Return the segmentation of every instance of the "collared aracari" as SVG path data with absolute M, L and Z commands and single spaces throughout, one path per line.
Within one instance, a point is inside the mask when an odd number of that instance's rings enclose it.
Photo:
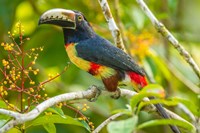
M 96 34 L 82 13 L 76 11 L 60 9 L 53 9 L 46 12 L 42 15 L 40 19 L 39 24 L 52 24 L 60 26 L 63 28 L 64 35 L 65 45 L 66 50 L 71 61 L 73 63 L 79 68 L 89 73 L 98 78 L 102 79 L 106 89 L 111 92 L 113 92 L 117 90 L 118 83 L 122 81 L 127 80 L 141 88 L 147 85 L 147 82 L 145 78 L 145 74 L 142 68 L 140 68 L 132 58 L 127 54 L 120 49 L 114 46 L 112 43 Z
M 119 83 L 123 82 L 130 83 L 138 88 L 142 88 L 148 84 L 146 79 L 144 70 L 127 54 L 120 49 L 116 47 L 109 41 L 103 38 L 96 34 L 91 26 L 82 13 L 78 11 L 73 10 L 57 9 L 51 9 L 42 14 L 39 21 L 39 24 L 51 24 L 56 25 L 62 27 L 64 35 L 65 47 L 68 55 L 72 63 L 73 63 L 79 68 L 102 80 L 105 87 L 108 91 L 113 92 L 117 90 Z M 165 118 L 170 118 L 163 109 L 161 105 L 157 105 L 158 112 Z M 177 129 L 171 129 L 174 130 L 179 130 Z

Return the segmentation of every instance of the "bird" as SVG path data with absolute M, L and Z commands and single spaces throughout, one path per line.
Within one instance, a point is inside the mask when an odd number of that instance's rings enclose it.
M 146 75 L 144 69 L 138 65 L 136 61 L 129 55 L 122 50 L 112 44 L 111 42 L 95 33 L 95 32 L 90 24 L 87 20 L 85 16 L 80 11 L 63 9 L 59 8 L 54 8 L 56 9 L 51 9 L 47 11 L 42 14 L 39 20 L 39 25 L 43 24 L 47 24 L 56 25 L 62 27 L 64 36 L 64 45 L 69 58 L 71 62 L 81 69 L 87 72 L 102 81 L 107 91 L 111 92 L 115 92 L 118 90 L 118 86 L 123 83 L 128 83 L 132 85 L 137 91 L 143 88 L 148 85 Z M 161 115 L 165 118 L 170 118 L 161 105 L 157 104 L 157 108 Z M 171 130 L 177 130 L 177 133 L 179 132 L 177 128 L 171 125 L 171 127 L 175 128 Z
M 144 71 L 130 56 L 120 49 L 116 47 L 109 41 L 103 38 L 95 33 L 92 27 L 81 12 L 72 10 L 58 9 L 52 9 L 47 11 L 40 17 L 39 24 L 53 24 L 62 27 L 64 35 L 65 47 L 69 58 L 71 62 L 81 69 L 89 73 L 95 77 L 101 79 L 106 89 L 110 92 L 115 92 L 117 89 L 119 84 L 125 82 L 129 82 L 138 88 L 142 88 L 147 85 L 147 82 Z

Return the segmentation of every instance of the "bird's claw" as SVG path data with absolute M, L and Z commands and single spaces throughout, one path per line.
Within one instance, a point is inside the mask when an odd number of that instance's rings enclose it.
M 90 102 L 95 102 L 101 93 L 101 88 L 94 85 L 93 85 L 88 88 L 90 89 L 96 89 L 95 92 L 96 92 L 94 96 L 92 98 L 86 99 Z
M 121 92 L 119 88 L 117 88 L 117 89 L 113 94 L 112 96 L 111 94 L 111 98 L 115 99 L 119 99 L 121 95 Z

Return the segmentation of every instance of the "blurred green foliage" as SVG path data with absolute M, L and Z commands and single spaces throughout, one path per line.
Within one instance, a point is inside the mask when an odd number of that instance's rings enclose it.
M 61 28 L 53 26 L 42 26 L 38 27 L 38 21 L 41 14 L 48 9 L 59 8 L 78 10 L 84 13 L 87 19 L 92 25 L 97 33 L 112 41 L 113 41 L 100 7 L 97 0 L 12 0 L 0 0 L 0 24 L 1 28 L 0 33 L 0 42 L 8 41 L 7 32 L 11 30 L 12 32 L 16 22 L 20 21 L 25 26 L 25 36 L 31 37 L 31 40 L 25 44 L 27 48 L 44 46 L 44 51 L 39 56 L 37 66 L 40 70 L 39 79 L 43 80 L 47 78 L 49 73 L 55 74 L 61 72 L 68 63 L 69 61 L 64 48 L 64 42 Z M 139 35 L 143 36 L 143 31 L 150 33 L 155 39 L 149 47 L 151 54 L 147 54 L 144 59 L 139 59 L 141 63 L 150 75 L 154 77 L 157 83 L 161 85 L 165 90 L 168 98 L 179 97 L 189 100 L 197 106 L 196 108 L 200 107 L 200 99 L 197 97 L 200 95 L 199 84 L 199 80 L 189 66 L 171 46 L 157 33 L 148 19 L 141 10 L 134 0 L 124 0 L 119 2 L 119 14 L 124 26 L 123 32 L 128 36 L 135 37 Z M 199 36 L 200 32 L 200 20 L 199 16 L 200 8 L 200 0 L 195 0 L 191 1 L 185 0 L 149 0 L 147 3 L 155 14 L 181 42 L 192 55 L 199 66 L 200 66 L 200 40 Z M 91 84 L 102 85 L 102 83 L 85 72 L 81 71 L 72 64 L 71 64 L 67 71 L 54 81 L 46 86 L 46 90 L 49 96 L 54 96 L 63 93 L 80 90 L 86 90 Z M 110 115 L 114 110 L 121 109 L 125 109 L 128 103 L 127 99 L 121 98 L 117 100 L 112 99 L 108 96 L 102 96 L 94 103 L 89 103 L 86 101 L 82 101 L 79 103 L 86 103 L 91 107 L 84 114 L 89 117 L 96 127 Z M 59 122 L 55 125 L 56 129 L 51 125 L 45 125 L 45 129 L 42 126 L 36 126 L 28 128 L 27 132 L 32 133 L 36 132 L 45 133 L 46 128 L 51 127 L 52 132 L 57 131 L 58 133 L 67 132 L 87 132 L 85 128 L 69 125 L 64 125 L 66 121 L 61 124 Z M 142 132 L 153 133 L 170 132 L 169 128 L 165 126 L 160 126 L 142 129 Z M 140 112 L 138 124 L 139 123 L 157 118 L 159 116 Z M 112 125 L 128 123 L 131 121 L 135 121 L 135 117 L 118 123 L 110 123 L 108 130 L 104 128 L 101 133 L 105 133 L 108 131 L 112 132 L 118 129 L 113 129 Z M 132 45 L 142 45 L 141 41 L 132 42 L 130 38 L 128 38 L 127 46 L 131 52 Z M 178 108 L 174 107 L 173 110 L 187 120 L 191 121 L 189 117 L 182 111 Z M 72 117 L 76 117 L 76 112 L 74 112 L 68 108 L 63 108 L 67 115 Z M 108 0 L 112 11 L 116 18 L 116 13 L 114 9 L 114 0 Z M 0 47 L 0 59 L 2 60 L 6 55 Z M 16 128 L 9 132 L 18 132 Z M 2 67 L 1 62 L 0 67 Z M 79 105 L 78 103 L 75 107 Z

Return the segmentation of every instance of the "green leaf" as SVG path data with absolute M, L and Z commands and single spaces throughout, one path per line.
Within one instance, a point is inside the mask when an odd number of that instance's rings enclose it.
M 168 0 L 168 5 L 171 10 L 169 11 L 173 12 L 177 9 L 178 1 L 170 0 Z
M 8 121 L 4 119 L 5 120 L 1 119 L 0 122 L 0 127 L 1 127 Z
M 176 97 L 171 99 L 171 100 L 175 102 L 179 102 L 185 105 L 191 112 L 197 116 L 200 116 L 200 110 L 199 106 L 195 105 L 193 102 L 186 99 Z
M 165 93 L 163 87 L 161 85 L 157 84 L 150 84 L 146 86 L 139 92 L 149 92 L 156 93 L 160 95 L 159 97 L 162 96 L 160 97 L 164 97 Z
M 132 116 L 132 109 L 130 105 L 128 104 L 126 104 L 127 109 L 117 109 L 111 112 L 113 114 L 121 113 Z
M 159 56 L 153 55 L 152 54 L 151 58 L 154 62 L 156 65 L 157 70 L 158 70 L 164 75 L 167 80 L 171 80 L 171 74 L 167 67 L 166 68 L 166 64 Z
M 109 133 L 132 133 L 134 131 L 138 121 L 138 117 L 136 116 L 133 117 L 125 120 L 117 121 L 113 121 L 108 124 L 107 129 Z
M 28 128 L 32 126 L 44 125 L 45 124 L 52 123 L 67 124 L 74 125 L 86 128 L 88 131 L 88 127 L 87 127 L 83 124 L 77 120 L 69 116 L 66 116 L 66 118 L 64 118 L 58 115 L 54 114 L 53 115 L 47 116 L 48 115 L 41 116 L 36 119 L 32 121 L 28 122 L 25 124 L 26 128 Z
M 7 115 L 1 115 L 0 113 L 0 127 L 1 127 L 7 123 L 10 119 L 11 117 Z
M 111 114 L 122 113 L 128 115 L 132 115 L 132 111 L 128 109 L 119 109 L 112 111 Z
M 152 96 L 160 98 L 163 98 L 164 94 L 164 89 L 159 85 L 155 84 L 151 84 L 147 86 L 142 89 L 141 92 L 136 95 L 132 97 L 130 103 L 131 101 L 131 106 L 133 110 L 139 102 L 143 100 L 143 98 Z
M 22 133 L 19 129 L 15 128 L 13 128 L 8 131 L 5 133 Z
M 143 12 L 137 7 L 133 7 L 132 10 L 132 19 L 134 20 L 136 27 L 140 30 L 144 27 L 145 21 L 145 16 Z
M 145 106 L 152 104 L 156 104 L 160 103 L 168 106 L 175 106 L 180 102 L 170 100 L 160 99 L 153 99 L 149 101 L 144 101 L 139 104 L 137 111 L 138 112 Z
M 0 108 L 7 108 L 7 106 L 5 102 L 1 100 L 0 101 Z
M 54 124 L 52 123 L 47 123 L 49 124 L 44 124 L 43 126 L 48 133 L 56 133 L 56 128 Z
M 91 131 L 91 129 L 87 122 L 82 120 L 78 122 L 81 122 L 88 131 Z
M 184 128 L 192 132 L 196 131 L 195 130 L 195 127 L 191 124 L 188 122 L 183 121 L 179 120 L 169 119 L 162 119 L 160 120 L 154 120 L 148 121 L 139 125 L 137 128 L 140 129 L 153 126 L 164 125 L 176 125 Z
M 66 118 L 66 117 L 62 109 L 57 107 L 51 107 L 46 110 L 49 111 L 59 115 L 64 118 Z

